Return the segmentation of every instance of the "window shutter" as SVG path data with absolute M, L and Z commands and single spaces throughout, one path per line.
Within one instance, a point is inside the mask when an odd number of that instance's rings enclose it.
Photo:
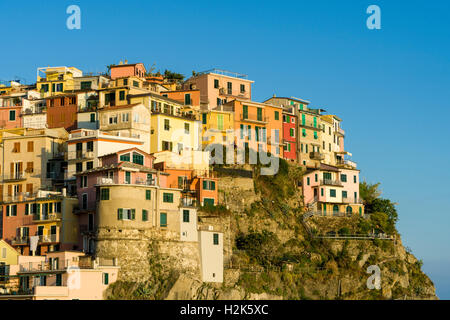
M 131 209 L 131 219 L 134 220 L 135 220 L 135 209 Z
M 124 209 L 120 208 L 118 210 L 118 220 L 123 220 L 123 210 Z
M 203 189 L 207 189 L 207 181 L 204 180 L 203 183 Z
M 211 181 L 211 190 L 215 190 L 215 181 Z

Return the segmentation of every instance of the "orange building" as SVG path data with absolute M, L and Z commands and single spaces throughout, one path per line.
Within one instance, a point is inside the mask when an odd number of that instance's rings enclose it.
M 283 124 L 282 119 L 282 107 L 261 103 L 240 99 L 236 99 L 223 106 L 224 111 L 230 111 L 234 112 L 234 124 L 236 136 L 235 141 L 238 147 L 243 145 L 247 148 L 255 150 L 264 150 L 270 152 L 273 156 L 282 157 L 283 148 L 282 135 Z
M 179 101 L 179 102 L 184 104 L 184 105 L 193 107 L 193 108 L 198 110 L 200 107 L 200 90 L 178 90 L 174 91 L 165 91 L 161 92 L 161 95 L 171 99 Z
M 47 109 L 47 120 L 48 128 L 59 128 L 64 127 L 68 131 L 72 130 L 77 129 L 77 113 L 78 109 L 77 100 L 77 95 L 72 94 L 68 95 L 61 95 L 50 97 L 46 99 Z
M 114 65 L 110 66 L 110 76 L 113 80 L 117 78 L 135 76 L 140 78 L 144 78 L 146 73 L 146 69 L 142 63 L 130 64 L 128 64 L 126 60 L 124 64 Z

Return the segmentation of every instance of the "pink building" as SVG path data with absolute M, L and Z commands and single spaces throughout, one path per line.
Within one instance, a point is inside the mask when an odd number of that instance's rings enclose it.
M 359 170 L 356 169 L 340 168 L 324 164 L 321 164 L 319 169 L 311 169 L 304 175 L 302 185 L 303 189 L 304 203 L 310 212 L 314 212 L 321 215 L 327 215 L 342 216 L 356 214 L 362 215 L 364 212 L 364 206 L 359 197 Z
M 238 98 L 242 99 L 251 100 L 251 88 L 253 81 L 247 79 L 247 75 L 240 74 L 217 69 L 213 69 L 207 71 L 201 72 L 187 80 L 183 86 L 185 90 L 200 90 L 200 104 L 202 109 L 210 110 Z
M 128 64 L 126 60 L 125 64 L 114 65 L 110 67 L 110 76 L 113 80 L 118 78 L 134 76 L 141 78 L 145 78 L 146 71 L 145 66 L 141 63 L 132 64 Z
M 14 95 L 10 95 L 6 96 L 0 96 L 0 129 L 6 129 L 19 128 L 23 127 L 23 124 L 21 112 L 23 107 L 23 96 Z

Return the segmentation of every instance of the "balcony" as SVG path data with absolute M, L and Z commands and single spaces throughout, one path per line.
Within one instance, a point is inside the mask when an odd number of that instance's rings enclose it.
M 183 207 L 197 207 L 198 204 L 196 199 L 188 198 L 181 198 L 180 201 L 180 206 Z
M 60 242 L 59 239 L 59 234 L 52 234 L 50 235 L 39 235 L 39 243 L 55 243 Z
M 320 181 L 321 185 L 330 186 L 337 186 L 341 187 L 343 186 L 341 182 L 339 181 L 328 179 L 324 179 Z
M 325 157 L 324 154 L 317 152 L 310 152 L 310 154 L 309 155 L 311 160 L 324 160 Z
M 21 172 L 15 172 L 17 173 L 9 174 L 4 174 L 3 177 L 3 181 L 5 182 L 9 182 L 22 181 L 26 180 L 26 176 L 25 173 Z
M 97 177 L 97 185 L 101 186 L 114 185 L 137 185 L 152 186 L 156 186 L 156 179 L 145 179 L 137 177 L 133 178 L 128 182 L 124 180 L 122 181 L 118 181 L 120 180 L 116 177 L 112 178 L 101 177 Z
M 319 124 L 318 123 L 314 124 L 314 123 L 310 121 L 308 121 L 302 122 L 304 121 L 300 122 L 300 126 L 303 127 L 310 129 L 311 129 L 315 130 L 320 131 L 322 130 Z
M 363 200 L 359 198 L 344 198 L 343 196 L 342 201 L 342 203 L 349 204 L 363 204 Z
M 33 221 L 36 222 L 45 222 L 60 221 L 62 217 L 62 214 L 60 213 L 49 213 L 51 214 L 46 214 L 36 215 L 38 214 L 33 215 Z
M 93 151 L 70 151 L 66 153 L 66 160 L 73 161 L 85 160 L 94 159 L 95 157 L 95 155 Z
M 75 262 L 71 263 L 71 260 L 66 259 L 68 260 L 54 260 L 53 263 L 47 262 L 41 261 L 43 262 L 34 262 L 24 263 L 19 265 L 19 272 L 31 272 L 52 271 L 62 271 L 66 269 L 70 266 L 74 265 L 76 266 Z
M 254 123 L 265 124 L 269 122 L 269 117 L 258 117 L 254 115 L 247 115 L 247 117 L 243 117 L 245 116 L 242 114 L 240 116 L 240 121 L 243 122 L 250 122 Z
M 344 136 L 345 136 L 345 131 L 343 129 L 339 128 L 337 132 L 339 135 Z
M 11 244 L 14 245 L 27 245 L 29 242 L 29 237 L 27 236 L 17 236 L 11 240 Z
M 337 166 L 340 167 L 346 167 L 354 169 L 358 168 L 357 167 L 357 163 L 350 160 L 337 160 L 336 163 Z

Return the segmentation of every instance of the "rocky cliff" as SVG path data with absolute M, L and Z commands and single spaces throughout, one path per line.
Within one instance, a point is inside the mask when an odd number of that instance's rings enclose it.
M 202 283 L 196 272 L 184 272 L 182 251 L 178 250 L 176 256 L 172 255 L 166 264 L 159 258 L 154 260 L 163 272 L 141 284 L 131 279 L 123 278 L 108 290 L 108 298 L 149 299 L 160 298 L 173 299 L 437 299 L 433 283 L 421 270 L 422 263 L 402 246 L 400 235 L 395 231 L 391 239 L 354 239 L 346 236 L 357 234 L 368 234 L 378 226 L 379 221 L 373 217 L 366 218 L 355 215 L 351 217 L 304 217 L 300 183 L 302 174 L 301 169 L 283 162 L 278 174 L 274 176 L 258 176 L 256 169 L 250 167 L 222 172 L 219 193 L 224 206 L 200 215 L 200 220 L 205 219 L 224 226 L 224 254 L 225 268 L 223 284 Z M 379 277 L 380 290 L 376 288 L 376 274 L 367 271 L 370 266 L 380 270 Z M 254 177 L 243 175 L 241 169 L 248 169 Z

